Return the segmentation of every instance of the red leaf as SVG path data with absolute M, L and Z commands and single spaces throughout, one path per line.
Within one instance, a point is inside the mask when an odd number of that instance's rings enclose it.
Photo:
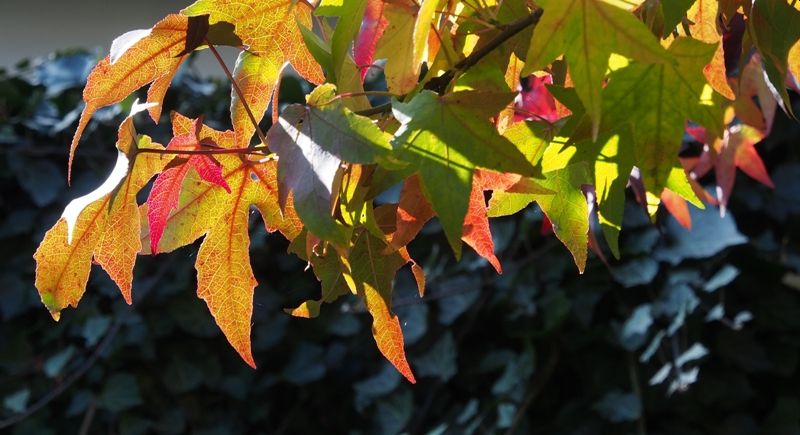
M 555 99 L 546 88 L 545 84 L 552 84 L 552 76 L 548 74 L 540 77 L 533 75 L 529 76 L 527 80 L 527 85 L 522 85 L 523 88 L 517 100 L 514 121 L 529 120 L 544 120 L 550 122 L 557 121 L 560 117 L 557 110 Z
M 674 217 L 679 224 L 688 230 L 691 230 L 692 226 L 691 217 L 689 212 L 688 203 L 685 199 L 668 189 L 663 189 L 661 196 L 662 203 L 670 214 Z
M 377 44 L 389 23 L 384 16 L 384 0 L 368 0 L 364 16 L 359 34 L 354 46 L 354 60 L 360 71 L 361 79 L 363 83 L 365 76 L 373 62 Z
M 230 194 L 230 188 L 222 174 L 222 166 L 208 155 L 191 155 L 184 163 L 164 170 L 156 179 L 147 200 L 148 208 L 148 220 L 150 231 L 151 252 L 154 254 L 158 253 L 158 244 L 162 236 L 170 214 L 178 206 L 181 188 L 189 169 L 194 168 L 202 179 L 223 188 Z M 194 133 L 174 137 L 167 146 L 167 150 L 177 151 L 186 150 L 201 150 L 201 142 L 205 144 L 198 136 L 202 125 L 202 119 L 198 118 L 194 123 Z
M 721 213 L 724 215 L 728 201 L 735 183 L 736 167 L 740 168 L 743 172 L 765 185 L 774 188 L 774 184 L 766 170 L 762 160 L 755 149 L 755 144 L 764 137 L 763 133 L 746 125 L 738 125 L 728 129 L 726 136 L 722 143 L 722 148 L 715 167 L 716 178 L 718 187 L 718 196 L 721 208 Z

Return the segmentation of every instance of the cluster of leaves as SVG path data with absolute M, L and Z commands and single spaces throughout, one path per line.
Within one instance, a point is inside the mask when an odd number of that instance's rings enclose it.
M 372 319 L 355 295 L 345 296 L 320 313 L 321 320 L 307 323 L 279 312 L 318 294 L 318 284 L 302 263 L 284 256 L 288 244 L 282 237 L 265 237 L 260 219 L 250 222 L 253 271 L 268 288 L 255 294 L 253 350 L 263 369 L 254 371 L 240 362 L 191 290 L 195 284 L 189 260 L 199 242 L 171 257 L 140 258 L 134 286 L 138 309 L 125 306 L 116 284 L 101 273 L 91 276 L 83 302 L 54 325 L 41 307 L 33 287 L 34 266 L 29 254 L 64 206 L 70 191 L 90 191 L 111 168 L 116 152 L 107 148 L 133 99 L 99 112 L 82 147 L 72 188 L 67 191 L 65 172 L 62 143 L 69 141 L 62 119 L 77 119 L 78 90 L 94 62 L 91 55 L 60 56 L 12 76 L 0 73 L 3 99 L 0 141 L 7 152 L 0 154 L 2 216 L 0 286 L 0 431 L 17 421 L 13 434 L 78 432 L 151 433 L 301 433 L 326 431 L 360 433 L 630 433 L 791 433 L 798 429 L 797 371 L 800 297 L 796 291 L 800 264 L 800 155 L 796 147 L 799 125 L 778 115 L 769 138 L 757 145 L 776 186 L 774 191 L 741 176 L 723 221 L 714 208 L 690 211 L 695 228 L 689 233 L 661 211 L 655 228 L 635 201 L 627 202 L 620 239 L 621 260 L 609 266 L 592 257 L 579 277 L 570 256 L 551 235 L 539 235 L 545 218 L 537 206 L 511 217 L 490 220 L 496 255 L 505 272 L 500 276 L 477 254 L 468 250 L 456 264 L 434 223 L 426 226 L 408 251 L 427 272 L 427 296 L 421 300 L 412 273 L 397 276 L 394 303 L 419 385 L 409 386 L 392 366 L 376 357 L 368 332 Z M 165 110 L 207 114 L 204 122 L 223 130 L 228 121 L 226 87 L 197 80 L 185 71 L 177 75 L 165 101 Z M 290 76 L 282 84 L 281 102 L 301 102 L 310 87 Z M 158 140 L 171 138 L 171 128 L 147 126 L 147 133 Z M 683 147 L 700 152 L 701 144 L 687 135 Z M 688 392 L 666 396 L 671 387 L 681 390 L 700 373 Z M 707 189 L 716 182 L 712 175 L 697 179 Z M 672 363 L 665 377 L 656 375 Z
M 178 14 L 169 15 L 150 29 L 127 32 L 113 42 L 110 54 L 90 72 L 83 94 L 84 105 L 70 149 L 68 181 L 77 146 L 94 113 L 149 84 L 145 104 L 134 103 L 116 135 L 117 162 L 108 179 L 97 189 L 71 202 L 36 250 L 36 288 L 53 318 L 82 299 L 93 262 L 103 267 L 130 304 L 134 265 L 138 255 L 166 253 L 203 239 L 196 258 L 197 291 L 230 343 L 248 364 L 255 367 L 250 338 L 256 280 L 250 261 L 249 208 L 256 207 L 268 232 L 279 232 L 289 243 L 289 249 L 312 268 L 322 287 L 322 296 L 287 311 L 299 317 L 318 316 L 320 304 L 351 293 L 360 297 L 373 319 L 372 331 L 379 350 L 412 384 L 416 380 L 405 355 L 402 328 L 391 306 L 396 272 L 409 263 L 422 297 L 427 278 L 406 247 L 430 219 L 436 216 L 457 260 L 465 242 L 500 271 L 488 218 L 515 214 L 536 201 L 583 273 L 589 245 L 602 257 L 602 246 L 590 231 L 590 220 L 597 218 L 609 250 L 617 257 L 628 183 L 652 217 L 661 201 L 688 227 L 688 201 L 702 208 L 704 199 L 727 205 L 736 166 L 768 185 L 773 184 L 753 147 L 771 128 L 777 105 L 792 115 L 787 86 L 796 88 L 800 31 L 800 8 L 784 1 L 728 2 L 643 2 L 635 8 L 605 0 L 472 2 L 363 0 L 306 2 L 199 0 Z M 176 72 L 192 52 L 208 49 L 223 63 L 216 49 L 219 44 L 242 48 L 230 80 L 232 130 L 218 131 L 179 113 L 170 114 L 173 136 L 165 147 L 136 132 L 132 116 L 145 109 L 156 124 L 162 120 L 162 102 Z M 281 75 L 289 67 L 317 87 L 300 103 L 275 110 Z M 677 161 L 686 127 L 707 146 L 700 156 Z M 386 91 L 364 91 L 364 75 L 382 58 Z M 694 180 L 715 167 L 720 192 L 715 200 Z M 272 126 L 264 134 L 258 123 L 273 102 Z M 371 107 L 369 95 L 391 96 L 391 102 Z M 390 187 L 403 182 L 399 197 L 386 199 Z M 136 199 L 155 176 L 145 204 Z M 517 95 L 524 76 L 529 89 Z

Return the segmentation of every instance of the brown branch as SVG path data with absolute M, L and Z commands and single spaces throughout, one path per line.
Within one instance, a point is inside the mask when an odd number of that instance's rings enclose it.
M 505 42 L 529 26 L 535 26 L 539 21 L 543 13 L 543 9 L 539 8 L 527 16 L 505 26 L 505 30 L 485 45 L 475 50 L 468 56 L 459 62 L 441 76 L 434 78 L 424 85 L 424 89 L 432 90 L 440 94 L 444 93 L 447 87 L 457 73 L 465 71 L 478 63 L 483 58 Z
M 231 83 L 232 87 L 239 98 L 249 118 L 255 129 L 257 135 L 262 144 L 266 145 L 267 143 L 264 133 L 260 129 L 259 124 L 254 115 L 238 84 L 214 45 L 206 38 L 205 41 Z

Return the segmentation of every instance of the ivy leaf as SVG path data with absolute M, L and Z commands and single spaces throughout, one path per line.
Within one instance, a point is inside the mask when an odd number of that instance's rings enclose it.
M 410 163 L 411 168 L 419 174 L 422 190 L 438 216 L 456 257 L 460 257 L 463 226 L 468 209 L 473 173 L 476 167 L 525 175 L 533 175 L 534 168 L 512 142 L 500 135 L 488 121 L 489 117 L 498 113 L 512 100 L 514 94 L 502 94 L 468 91 L 457 92 L 443 96 L 424 90 L 408 103 L 393 102 L 393 114 L 402 124 L 395 134 L 392 142 L 401 159 Z
M 279 155 L 278 170 L 279 190 L 282 207 L 286 202 L 289 192 L 293 193 L 295 206 L 299 215 L 310 231 L 323 239 L 343 244 L 348 240 L 342 224 L 331 217 L 334 182 L 342 161 L 365 164 L 381 162 L 389 165 L 391 149 L 382 132 L 369 118 L 357 115 L 343 106 L 340 100 L 335 97 L 335 87 L 329 83 L 315 89 L 308 97 L 309 106 L 291 105 L 285 108 L 279 120 L 266 134 L 270 148 Z
M 180 156 L 172 160 L 180 164 L 166 168 L 155 180 L 147 200 L 148 210 L 148 222 L 151 233 L 150 242 L 150 249 L 153 254 L 158 253 L 158 244 L 164 231 L 168 217 L 172 211 L 178 207 L 181 189 L 187 174 L 191 169 L 195 170 L 202 180 L 216 185 L 223 188 L 230 194 L 230 188 L 222 175 L 222 167 L 208 155 L 189 155 L 188 159 L 182 162 Z M 202 149 L 201 143 L 209 144 L 210 139 L 200 137 L 202 130 L 202 117 L 193 121 L 194 130 L 190 133 L 174 137 L 167 146 L 167 150 L 174 151 L 197 151 Z
M 353 292 L 362 298 L 373 319 L 372 332 L 380 352 L 412 383 L 416 382 L 405 355 L 402 330 L 397 316 L 391 311 L 392 295 L 392 281 L 396 273 L 408 261 L 398 251 L 385 255 L 380 254 L 387 245 L 381 240 L 376 238 L 367 231 L 363 231 L 357 236 L 348 258 L 347 282 Z
M 781 106 L 787 114 L 794 117 L 789 96 L 785 84 L 789 70 L 788 59 L 790 50 L 800 39 L 800 11 L 783 0 L 755 0 L 749 15 L 748 26 L 755 45 L 758 49 L 764 61 L 764 68 L 771 84 L 781 98 Z
M 488 217 L 497 217 L 513 214 L 523 209 L 533 201 L 537 202 L 546 216 L 551 222 L 554 233 L 570 251 L 580 272 L 583 273 L 587 257 L 589 222 L 588 218 L 589 214 L 588 204 L 581 187 L 588 179 L 587 166 L 581 162 L 554 171 L 546 172 L 544 180 L 524 179 L 506 191 L 495 191 L 490 200 L 488 210 Z M 542 187 L 550 192 L 541 193 Z
M 594 138 L 600 123 L 602 108 L 602 86 L 611 53 L 616 53 L 647 63 L 671 63 L 672 59 L 645 25 L 628 12 L 601 0 L 543 0 L 536 3 L 545 10 L 542 17 L 534 30 L 522 75 L 543 69 L 564 53 L 577 92 L 586 107 L 587 112 L 593 123 Z
M 161 111 L 160 107 L 165 91 L 186 55 L 179 55 L 185 42 L 188 25 L 188 18 L 174 14 L 166 17 L 149 30 L 138 30 L 129 32 L 116 39 L 112 45 L 111 53 L 97 64 L 88 77 L 83 93 L 84 107 L 70 147 L 68 179 L 71 179 L 71 169 L 75 151 L 81 136 L 92 116 L 98 109 L 119 102 L 144 85 L 152 83 L 148 93 L 148 102 L 157 103 L 149 109 L 154 122 L 158 122 Z
M 139 219 L 136 195 L 156 173 L 160 172 L 167 161 L 162 155 L 147 153 L 136 154 L 136 149 L 164 149 L 159 145 L 151 142 L 149 137 L 137 135 L 133 127 L 132 117 L 141 106 L 134 104 L 135 109 L 119 128 L 117 145 L 118 151 L 117 162 L 108 179 L 96 190 L 69 203 L 59 221 L 46 233 L 34 256 L 37 264 L 35 284 L 44 304 L 57 321 L 60 316 L 60 311 L 69 305 L 76 307 L 85 290 L 93 259 L 107 272 L 120 288 L 126 302 L 131 303 L 131 288 L 133 265 L 141 245 L 138 237 Z
M 715 134 L 722 136 L 723 110 L 713 99 L 713 92 L 701 73 L 717 47 L 689 38 L 678 38 L 669 46 L 669 52 L 677 61 L 677 65 L 656 65 L 633 63 L 613 73 L 603 93 L 605 118 L 603 127 L 614 131 L 627 124 L 632 129 L 632 140 L 630 144 L 647 190 L 658 198 L 666 184 L 681 145 L 686 120 L 691 120 L 703 125 Z

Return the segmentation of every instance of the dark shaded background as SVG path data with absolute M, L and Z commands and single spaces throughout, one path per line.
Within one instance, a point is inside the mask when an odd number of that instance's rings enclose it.
M 778 119 L 773 134 L 758 147 L 778 187 L 773 191 L 739 174 L 728 217 L 720 219 L 718 209 L 692 210 L 694 230 L 690 233 L 662 214 L 653 225 L 638 205 L 629 201 L 621 243 L 624 257 L 608 266 L 595 257 L 580 277 L 566 249 L 551 235 L 540 235 L 542 213 L 532 206 L 519 216 L 495 220 L 492 227 L 505 273 L 499 276 L 481 259 L 469 252 L 456 264 L 435 222 L 410 247 L 428 274 L 428 295 L 420 300 L 407 270 L 397 278 L 394 304 L 404 326 L 408 354 L 419 383 L 410 386 L 379 354 L 369 331 L 369 317 L 358 300 L 347 298 L 324 308 L 320 319 L 293 319 L 281 311 L 319 293 L 318 283 L 300 260 L 285 253 L 287 246 L 280 236 L 268 236 L 254 220 L 251 256 L 259 283 L 255 298 L 253 344 L 258 370 L 247 368 L 217 329 L 203 302 L 194 295 L 196 245 L 155 257 L 141 257 L 137 265 L 133 307 L 126 306 L 112 282 L 96 267 L 79 308 L 65 310 L 59 323 L 53 322 L 35 291 L 33 251 L 69 200 L 95 188 L 113 166 L 116 127 L 131 101 L 98 112 L 78 151 L 73 188 L 66 189 L 66 152 L 80 107 L 80 88 L 96 58 L 77 51 L 0 72 L 0 254 L 0 432 L 18 434 L 106 433 L 119 434 L 425 433 L 668 434 L 799 434 L 800 422 L 797 369 L 800 346 L 800 125 L 785 118 Z M 216 128 L 228 127 L 228 83 L 200 80 L 191 66 L 179 74 L 164 107 L 191 116 L 203 115 Z M 285 79 L 280 102 L 302 101 L 309 86 L 295 79 Z M 137 126 L 164 144 L 170 139 L 168 122 L 155 126 L 141 116 Z M 698 144 L 686 143 L 685 153 L 698 152 Z

